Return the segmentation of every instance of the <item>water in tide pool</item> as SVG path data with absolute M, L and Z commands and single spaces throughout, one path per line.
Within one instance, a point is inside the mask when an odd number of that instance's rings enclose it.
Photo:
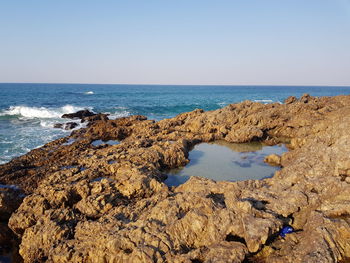
M 268 155 L 272 154 L 276 154 L 280 155 L 288 150 L 285 145 L 266 146 L 259 142 L 243 143 L 230 143 L 223 141 L 217 141 L 212 143 L 202 143 L 195 146 L 193 150 L 189 152 L 189 158 L 190 162 L 184 167 L 171 170 L 167 173 L 168 178 L 164 182 L 169 186 L 177 186 L 189 180 L 191 176 L 205 177 L 217 181 L 233 181 L 256 180 L 271 177 L 273 176 L 275 171 L 279 169 L 279 167 L 270 166 L 264 162 L 264 158 Z
M 172 117 L 180 113 L 200 108 L 207 110 L 213 110 L 226 106 L 227 104 L 240 102 L 246 100 L 258 101 L 264 103 L 281 102 L 289 96 L 300 96 L 304 93 L 308 93 L 314 96 L 330 96 L 344 94 L 350 94 L 350 87 L 316 87 L 250 86 L 180 86 L 158 85 L 106 85 L 84 84 L 11 84 L 1 83 L 0 88 L 0 163 L 4 163 L 37 147 L 57 138 L 67 135 L 71 132 L 53 128 L 54 123 L 67 121 L 60 118 L 61 114 L 74 112 L 85 108 L 98 112 L 108 112 L 113 118 L 136 114 L 140 114 L 156 120 Z

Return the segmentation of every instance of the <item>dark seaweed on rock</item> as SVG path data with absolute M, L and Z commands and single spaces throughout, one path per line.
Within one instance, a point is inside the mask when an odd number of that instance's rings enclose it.
M 27 196 L 16 211 L 12 211 L 8 224 L 20 239 L 20 253 L 25 262 L 235 262 L 340 262 L 350 257 L 350 158 L 350 96 L 342 96 L 317 98 L 305 95 L 299 100 L 290 97 L 285 104 L 274 103 L 266 105 L 247 101 L 210 112 L 199 110 L 181 114 L 174 118 L 155 122 L 139 116 L 109 120 L 104 118 L 90 121 L 88 127 L 74 131 L 69 137 L 56 140 L 0 166 L 0 183 L 18 185 L 26 192 Z M 265 141 L 278 144 L 279 138 L 290 139 L 290 151 L 277 158 L 269 158 L 283 167 L 273 177 L 259 181 L 221 182 L 195 177 L 178 187 L 169 188 L 163 183 L 165 170 L 186 165 L 189 150 L 197 143 L 223 140 L 231 142 Z M 96 140 L 118 140 L 121 144 L 95 147 L 90 144 Z M 295 231 L 282 238 L 278 234 L 286 226 L 291 226 Z

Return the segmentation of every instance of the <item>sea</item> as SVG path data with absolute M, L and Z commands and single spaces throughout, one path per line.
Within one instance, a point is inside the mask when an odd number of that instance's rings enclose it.
M 313 96 L 329 96 L 350 94 L 350 87 L 312 86 L 211 86 L 189 85 L 153 85 L 93 84 L 54 84 L 12 83 L 0 83 L 0 164 L 8 162 L 13 158 L 24 154 L 35 148 L 39 147 L 52 140 L 69 135 L 71 131 L 67 131 L 53 127 L 55 123 L 63 123 L 71 120 L 61 118 L 62 114 L 75 112 L 79 110 L 86 109 L 96 112 L 110 113 L 110 118 L 124 117 L 137 114 L 146 116 L 157 121 L 166 118 L 174 117 L 178 114 L 200 108 L 207 111 L 222 108 L 229 104 L 250 100 L 263 103 L 283 102 L 289 96 L 295 96 L 300 97 L 303 93 L 308 93 Z

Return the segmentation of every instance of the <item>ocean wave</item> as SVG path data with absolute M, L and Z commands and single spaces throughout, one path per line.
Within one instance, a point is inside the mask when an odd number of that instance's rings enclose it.
M 128 111 L 124 110 L 120 111 L 118 111 L 113 113 L 109 113 L 110 115 L 108 116 L 110 120 L 111 119 L 116 119 L 118 118 L 130 116 L 132 114 Z
M 71 105 L 66 105 L 60 108 L 55 108 L 51 109 L 43 107 L 39 107 L 17 106 L 11 106 L 6 110 L 0 112 L 0 116 L 17 116 L 28 119 L 32 119 L 36 118 L 45 119 L 59 118 L 64 114 L 69 113 L 73 113 L 84 109 L 84 107 L 79 107 Z
M 114 109 L 121 110 L 126 110 L 129 108 L 122 106 L 117 106 L 115 107 L 114 108 Z
M 226 102 L 218 102 L 217 105 L 221 107 L 223 107 L 229 104 Z
M 72 121 L 70 120 L 66 121 L 68 122 L 63 122 L 63 123 L 60 121 L 50 120 L 44 119 L 46 120 L 40 120 L 40 126 L 44 128 L 54 128 L 54 125 L 59 123 L 66 124 L 66 123 Z M 74 128 L 69 130 L 65 130 L 63 129 L 64 132 L 71 132 L 72 130 L 76 130 L 81 128 L 85 128 L 86 127 L 86 123 L 75 122 L 79 125 Z M 56 127 L 55 129 L 57 129 Z
M 273 100 L 269 99 L 257 99 L 252 101 L 255 101 L 253 102 L 266 103 L 273 103 Z
M 88 91 L 83 93 L 86 95 L 91 95 L 95 93 L 92 91 Z

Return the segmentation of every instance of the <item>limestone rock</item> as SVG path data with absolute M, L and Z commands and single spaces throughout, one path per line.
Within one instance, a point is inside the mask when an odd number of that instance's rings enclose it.
M 70 136 L 56 140 L 0 166 L 0 184 L 19 185 L 27 195 L 24 199 L 10 188 L 0 188 L 0 211 L 5 224 L 18 236 L 20 253 L 25 262 L 237 262 L 343 262 L 350 257 L 350 162 L 350 96 L 316 98 L 305 94 L 299 100 L 288 98 L 285 104 L 274 103 L 264 104 L 247 101 L 213 111 L 197 110 L 157 122 L 150 120 L 143 116 L 132 116 L 109 121 L 108 116 L 84 112 L 73 116 L 89 122 L 87 127 L 73 131 Z M 179 187 L 168 187 L 163 182 L 167 169 L 187 165 L 189 152 L 197 143 L 224 140 L 228 142 L 249 142 L 255 140 L 272 144 L 290 141 L 289 151 L 281 156 L 271 155 L 265 159 L 282 167 L 273 177 L 259 181 L 219 182 L 195 176 Z M 285 225 L 291 225 L 296 231 L 283 238 L 278 234 Z M 94 140 L 118 140 L 120 144 L 92 146 Z M 0 242 L 7 240 L 9 229 L 5 227 L 0 238 Z

